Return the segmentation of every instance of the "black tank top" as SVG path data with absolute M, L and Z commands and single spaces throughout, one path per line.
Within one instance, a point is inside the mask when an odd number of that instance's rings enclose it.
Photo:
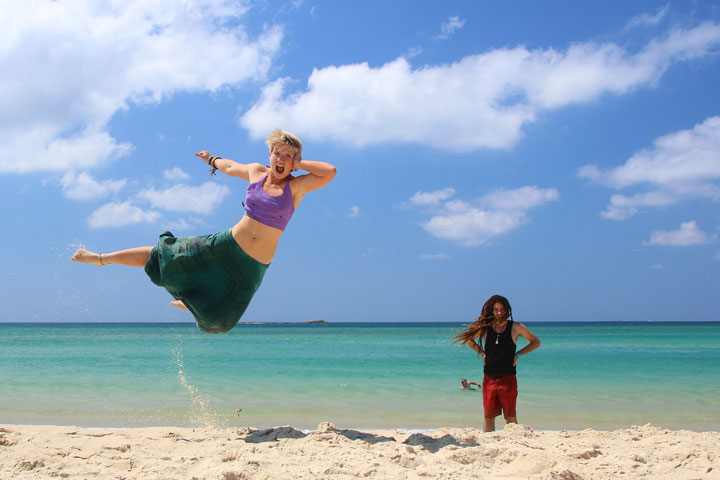
M 513 321 L 509 320 L 505 330 L 498 335 L 490 325 L 487 331 L 484 349 L 486 353 L 486 360 L 484 368 L 484 373 L 490 375 L 512 375 L 516 374 L 516 369 L 513 365 L 516 351 L 516 345 L 512 339 L 512 333 Z

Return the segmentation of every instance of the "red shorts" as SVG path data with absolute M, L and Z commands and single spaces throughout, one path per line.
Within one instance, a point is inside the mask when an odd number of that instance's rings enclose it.
M 494 418 L 503 413 L 504 417 L 516 417 L 517 380 L 515 375 L 491 375 L 485 374 L 482 387 L 483 393 L 484 414 L 485 418 Z

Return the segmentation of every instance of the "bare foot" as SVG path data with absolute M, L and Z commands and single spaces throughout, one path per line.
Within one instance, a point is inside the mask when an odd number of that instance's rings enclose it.
M 76 262 L 83 263 L 90 263 L 100 267 L 105 265 L 102 258 L 102 254 L 98 254 L 87 250 L 83 248 L 79 248 L 71 258 L 71 260 Z
M 178 300 L 176 300 L 169 303 L 172 303 L 170 304 L 181 309 L 190 311 L 189 310 L 182 301 Z

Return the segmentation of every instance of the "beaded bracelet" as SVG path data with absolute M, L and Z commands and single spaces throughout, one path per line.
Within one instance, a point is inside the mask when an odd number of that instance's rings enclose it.
M 215 164 L 215 162 L 216 160 L 221 158 L 222 157 L 215 156 L 211 156 L 208 161 L 208 164 L 213 168 L 209 171 L 211 175 L 215 175 L 215 173 L 218 169 Z

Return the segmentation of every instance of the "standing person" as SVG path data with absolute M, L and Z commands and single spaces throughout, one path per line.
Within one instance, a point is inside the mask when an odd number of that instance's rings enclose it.
M 517 389 L 516 368 L 519 358 L 540 347 L 541 342 L 526 326 L 513 320 L 511 307 L 505 296 L 493 295 L 483 305 L 480 316 L 466 329 L 457 335 L 454 343 L 459 342 L 463 345 L 468 345 L 483 357 L 484 375 L 482 388 L 484 411 L 484 432 L 491 432 L 495 430 L 495 418 L 502 413 L 507 423 L 517 423 L 516 407 Z M 516 351 L 518 337 L 522 337 L 530 343 Z
M 211 175 L 217 170 L 249 182 L 244 205 L 244 215 L 236 225 L 225 231 L 210 235 L 175 238 L 170 232 L 161 233 L 158 245 L 133 248 L 109 253 L 95 253 L 82 248 L 77 250 L 72 257 L 73 261 L 101 266 L 115 264 L 143 267 L 153 283 L 163 287 L 175 298 L 172 305 L 188 310 L 194 315 L 198 328 L 205 333 L 220 333 L 229 331 L 237 324 L 260 285 L 264 275 L 274 256 L 281 236 L 288 222 L 305 195 L 328 184 L 336 175 L 336 168 L 328 163 L 302 159 L 302 142 L 291 133 L 276 128 L 267 138 L 266 143 L 269 149 L 269 167 L 258 163 L 242 164 L 229 159 L 213 156 L 206 150 L 194 154 L 212 167 Z M 290 174 L 295 170 L 306 170 L 308 174 L 297 176 Z

